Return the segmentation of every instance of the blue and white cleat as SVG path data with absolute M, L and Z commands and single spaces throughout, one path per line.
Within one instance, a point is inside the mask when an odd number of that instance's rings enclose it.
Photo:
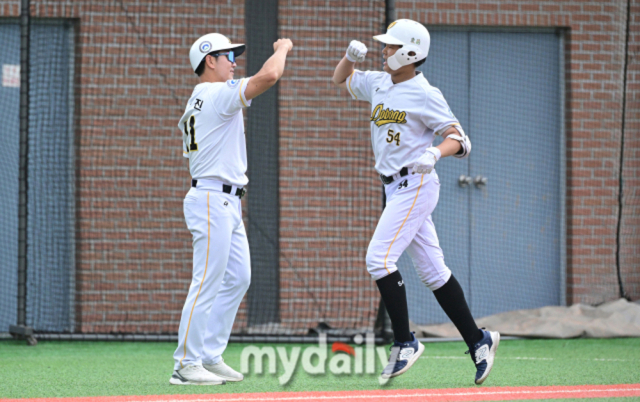
M 391 348 L 391 352 L 389 362 L 382 372 L 381 377 L 383 379 L 387 379 L 398 376 L 406 372 L 418 359 L 424 350 L 424 345 L 419 342 L 412 333 L 413 340 L 408 342 L 403 343 L 395 341 Z
M 491 332 L 483 329 L 483 338 L 465 353 L 470 353 L 477 370 L 475 377 L 475 384 L 479 385 L 483 383 L 488 376 L 492 368 L 494 362 L 495 356 L 500 340 L 500 334 L 497 332 Z

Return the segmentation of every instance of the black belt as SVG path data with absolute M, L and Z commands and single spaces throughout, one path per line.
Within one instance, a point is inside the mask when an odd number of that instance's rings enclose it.
M 380 173 L 380 178 L 383 184 L 389 184 L 394 181 L 394 180 L 393 176 L 385 176 L 381 174 Z M 401 177 L 407 176 L 408 174 L 408 169 L 409 168 L 405 167 L 401 169 L 399 173 Z
M 246 194 L 246 190 L 243 188 L 237 188 L 235 193 L 234 195 L 239 197 L 241 199 Z M 231 194 L 232 190 L 232 186 L 224 184 L 222 186 L 222 192 L 229 194 Z M 198 180 L 193 178 L 191 183 L 193 188 L 194 186 L 194 189 L 197 185 Z

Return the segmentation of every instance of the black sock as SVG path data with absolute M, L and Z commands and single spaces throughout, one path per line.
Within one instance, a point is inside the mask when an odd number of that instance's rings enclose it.
M 401 342 L 413 341 L 409 326 L 409 322 L 406 292 L 403 280 L 399 270 L 383 278 L 376 281 L 378 287 L 392 324 L 395 340 Z
M 455 277 L 452 274 L 449 281 L 439 289 L 432 291 L 441 307 L 459 331 L 467 345 L 471 346 L 481 340 L 483 335 L 477 326 L 471 314 L 467 303 L 464 296 L 463 290 Z

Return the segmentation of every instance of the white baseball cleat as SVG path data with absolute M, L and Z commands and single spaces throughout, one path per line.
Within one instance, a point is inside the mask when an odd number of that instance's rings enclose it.
M 219 377 L 208 371 L 199 365 L 190 365 L 178 370 L 174 370 L 170 380 L 170 384 L 177 385 L 222 385 L 226 383 L 225 379 Z
M 204 368 L 215 375 L 227 381 L 236 382 L 242 381 L 245 378 L 242 374 L 234 370 L 224 363 L 222 358 L 221 361 L 215 364 L 203 364 Z

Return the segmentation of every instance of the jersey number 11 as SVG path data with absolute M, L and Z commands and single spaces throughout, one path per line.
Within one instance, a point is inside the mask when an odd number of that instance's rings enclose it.
M 187 124 L 187 121 L 184 121 L 184 132 L 187 137 L 191 136 L 190 137 L 189 149 L 188 150 L 189 152 L 193 151 L 197 151 L 198 149 L 197 143 L 195 141 L 195 116 L 191 115 L 189 119 Z

